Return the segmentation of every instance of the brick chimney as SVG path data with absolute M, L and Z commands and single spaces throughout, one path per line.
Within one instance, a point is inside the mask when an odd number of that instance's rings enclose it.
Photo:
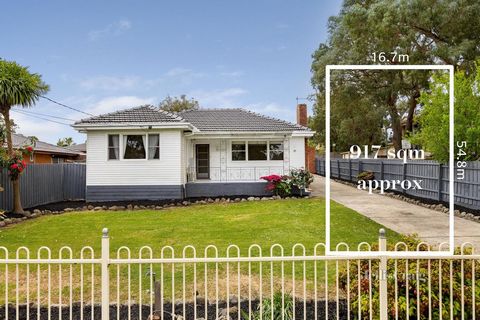
M 297 124 L 304 126 L 307 126 L 308 124 L 307 105 L 305 104 L 299 104 L 298 103 L 296 112 L 297 120 Z
M 315 149 L 312 147 L 308 145 L 308 138 L 305 138 L 305 169 L 306 169 L 312 173 L 316 173 L 315 158 Z M 297 124 L 307 127 L 308 125 L 308 120 L 307 105 L 305 104 L 298 104 L 297 107 L 296 112 L 297 120 Z

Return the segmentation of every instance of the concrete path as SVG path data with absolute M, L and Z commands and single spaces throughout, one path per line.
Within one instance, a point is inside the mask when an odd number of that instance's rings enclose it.
M 438 244 L 442 242 L 448 242 L 449 218 L 447 214 L 389 197 L 376 194 L 369 194 L 365 191 L 359 190 L 351 186 L 333 181 L 331 181 L 331 199 L 345 206 L 354 210 L 384 226 L 399 233 L 406 234 L 417 233 L 420 238 L 425 241 L 432 244 Z M 471 242 L 480 251 L 480 223 L 456 217 L 455 218 L 455 240 L 456 244 L 467 242 Z M 315 180 L 311 187 L 313 196 L 325 197 L 325 178 L 320 176 L 315 176 Z

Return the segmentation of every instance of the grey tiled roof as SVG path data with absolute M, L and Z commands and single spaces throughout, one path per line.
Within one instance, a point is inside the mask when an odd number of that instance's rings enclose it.
M 308 128 L 295 124 L 274 118 L 269 117 L 243 109 L 202 109 L 183 112 L 179 113 L 185 120 L 193 125 L 202 132 L 220 131 L 245 132 L 274 132 L 309 131 Z
M 76 144 L 66 147 L 65 148 L 69 150 L 77 152 L 86 153 L 86 143 L 82 143 L 80 144 Z
M 163 122 L 180 122 L 183 120 L 175 114 L 163 111 L 156 107 L 147 105 L 137 107 L 101 115 L 83 119 L 75 123 L 75 125 L 80 124 L 93 124 L 122 123 Z
M 56 154 L 70 155 L 72 156 L 79 155 L 79 152 L 77 152 L 70 150 L 48 143 L 39 140 L 35 142 L 34 151 L 41 152 Z M 14 148 L 18 148 L 27 145 L 31 145 L 31 141 L 30 138 L 20 134 L 12 134 L 12 141 Z
M 170 113 L 153 106 L 143 106 L 135 108 L 129 109 L 93 117 L 76 122 L 75 125 L 87 125 L 123 123 L 141 123 L 170 122 L 189 123 L 195 127 L 201 132 L 277 132 L 310 131 L 310 129 L 296 124 L 263 115 L 239 108 L 229 109 L 202 109 L 186 111 L 178 113 Z

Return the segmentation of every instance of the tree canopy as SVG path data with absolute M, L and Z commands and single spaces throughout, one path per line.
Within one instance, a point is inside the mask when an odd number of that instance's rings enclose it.
M 188 99 L 187 99 L 186 95 L 182 95 L 179 97 L 173 97 L 167 96 L 164 100 L 160 102 L 159 107 L 161 109 L 170 112 L 180 112 L 190 110 L 195 110 L 199 109 L 199 102 L 192 98 Z
M 58 139 L 57 144 L 57 146 L 62 147 L 66 147 L 71 146 L 75 144 L 72 137 L 66 137 Z
M 416 120 L 419 126 L 419 131 L 414 133 L 410 138 L 411 142 L 415 144 L 421 145 L 428 151 L 432 153 L 433 158 L 441 162 L 448 162 L 449 156 L 449 95 L 447 90 L 449 78 L 447 74 L 435 74 L 432 78 L 431 90 L 422 92 L 420 99 L 422 104 L 422 108 Z M 454 128 L 455 140 L 461 146 L 462 152 L 458 157 L 463 160 L 479 160 L 480 154 L 480 73 L 477 73 L 475 77 L 468 77 L 465 71 L 457 71 L 455 74 L 455 103 L 454 114 L 455 124 Z M 461 141 L 465 141 L 466 145 L 462 145 Z
M 11 180 L 13 185 L 14 203 L 14 212 L 19 213 L 24 213 L 21 203 L 19 177 L 25 166 L 25 162 L 22 157 L 23 153 L 14 151 L 12 140 L 12 132 L 13 122 L 10 118 L 10 111 L 13 106 L 28 107 L 32 107 L 41 96 L 49 91 L 49 86 L 43 82 L 40 75 L 35 73 L 30 73 L 27 67 L 22 66 L 13 61 L 0 60 L 0 113 L 2 114 L 5 126 L 5 136 L 7 147 L 7 163 Z M 30 147 L 27 152 L 32 152 Z
M 312 72 L 312 85 L 316 88 L 314 114 L 311 125 L 317 133 L 315 138 L 318 144 L 324 142 L 325 86 L 325 66 L 329 64 L 378 64 L 373 55 L 383 52 L 390 58 L 382 64 L 453 64 L 457 70 L 464 70 L 467 76 L 475 73 L 475 59 L 480 56 L 480 34 L 476 30 L 480 30 L 480 20 L 477 15 L 480 10 L 480 2 L 472 0 L 460 1 L 409 0 L 398 1 L 382 0 L 363 1 L 345 0 L 339 14 L 329 19 L 329 40 L 320 45 L 313 55 Z M 401 148 L 401 143 L 405 138 L 404 134 L 412 131 L 415 115 L 421 104 L 419 99 L 422 92 L 429 89 L 430 72 L 409 71 L 355 71 L 334 72 L 331 76 L 331 112 L 332 142 L 341 145 L 347 140 L 351 145 L 353 136 L 359 144 L 369 144 L 372 136 L 378 136 L 381 130 L 392 133 L 392 143 L 396 149 Z M 353 131 L 352 123 L 362 123 L 359 130 Z M 408 55 L 408 61 L 399 61 L 399 55 Z M 384 124 L 383 130 L 378 124 L 379 117 Z M 397 60 L 392 59 L 395 53 Z M 351 128 L 346 131 L 340 128 Z

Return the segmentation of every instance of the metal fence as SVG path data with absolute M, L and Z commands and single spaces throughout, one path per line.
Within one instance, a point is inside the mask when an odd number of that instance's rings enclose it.
M 0 319 L 11 319 L 130 319 L 338 319 L 477 319 L 480 308 L 480 257 L 465 243 L 453 256 L 443 252 L 444 247 L 432 248 L 424 242 L 413 246 L 402 242 L 395 245 L 391 255 L 387 250 L 387 240 L 381 230 L 377 249 L 366 243 L 359 244 L 356 252 L 349 252 L 349 245 L 342 243 L 337 245 L 338 254 L 324 255 L 325 245 L 320 243 L 312 247 L 296 244 L 289 248 L 276 244 L 266 248 L 255 244 L 244 250 L 233 244 L 222 250 L 210 244 L 201 251 L 192 246 L 186 246 L 179 252 L 169 245 L 162 248 L 142 247 L 134 251 L 121 246 L 111 254 L 108 230 L 104 229 L 99 251 L 87 246 L 75 253 L 70 247 L 60 247 L 58 254 L 46 247 L 39 248 L 34 258 L 29 249 L 22 247 L 13 252 L 4 247 L 0 248 Z M 415 256 L 409 249 L 419 251 Z
M 225 168 L 217 167 L 209 167 L 209 176 L 208 180 L 218 182 L 247 182 L 260 181 L 261 176 L 266 176 L 274 174 L 281 175 L 287 174 L 289 170 L 281 166 L 257 166 L 255 167 L 229 167 Z M 196 181 L 202 179 L 197 179 L 197 167 L 187 167 L 187 173 L 188 181 L 191 182 Z
M 420 198 L 443 202 L 449 202 L 449 166 L 434 161 L 424 160 L 417 160 L 404 163 L 400 160 L 384 160 L 378 159 L 364 160 L 342 159 L 331 159 L 330 163 L 331 169 L 331 177 L 353 182 L 357 182 L 357 176 L 360 172 L 367 171 L 372 171 L 375 175 L 375 179 L 382 180 L 406 180 L 419 179 L 423 180 L 422 185 L 423 189 L 414 189 L 404 190 L 403 193 Z M 480 161 L 467 162 L 463 180 L 455 179 L 455 204 L 476 210 L 480 210 Z M 318 174 L 325 175 L 325 159 L 321 158 L 316 158 L 316 170 Z
M 80 200 L 85 199 L 86 177 L 86 164 L 32 164 L 27 166 L 20 178 L 21 193 L 22 203 L 25 208 L 33 207 L 44 204 L 69 200 Z M 8 175 L 8 171 L 5 168 L 2 172 L 0 169 L 0 184 L 5 190 L 0 193 L 0 209 L 7 210 L 13 209 L 13 189 Z

